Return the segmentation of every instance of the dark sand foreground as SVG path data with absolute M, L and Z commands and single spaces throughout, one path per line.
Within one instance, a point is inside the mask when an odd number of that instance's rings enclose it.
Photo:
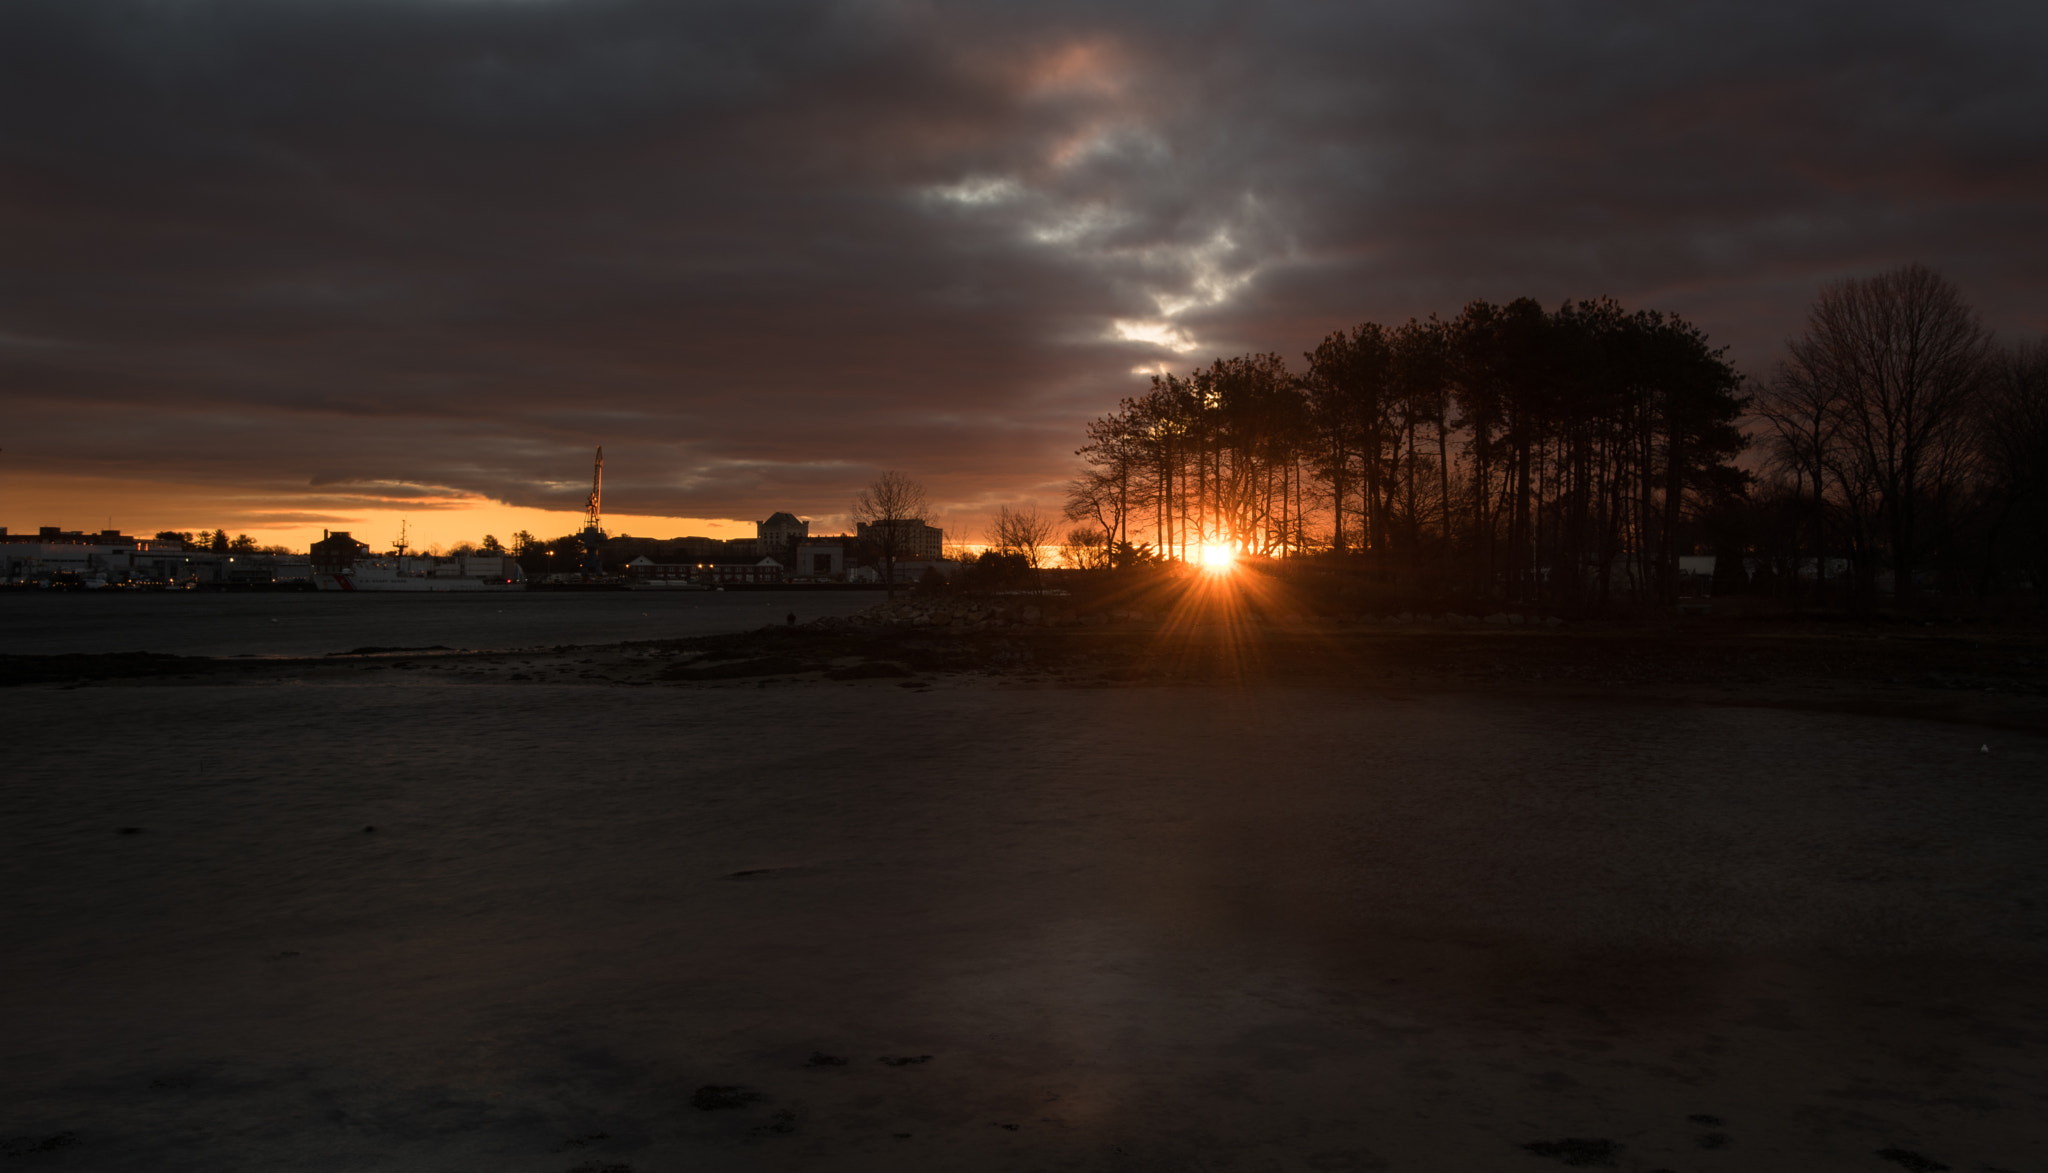
M 814 634 L 513 656 L 388 656 L 247 665 L 137 660 L 11 663 L 1 801 L 1 1169 L 638 1171 L 820 1169 L 1379 1170 L 2048 1170 L 2048 741 L 2031 645 L 1529 632 L 1219 633 L 1170 646 L 1143 632 L 973 636 L 967 656 L 935 637 Z M 1313 646 L 1327 672 L 1288 671 Z

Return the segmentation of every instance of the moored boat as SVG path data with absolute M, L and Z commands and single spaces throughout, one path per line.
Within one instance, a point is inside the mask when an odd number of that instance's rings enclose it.
M 320 590 L 352 591 L 461 592 L 518 590 L 526 587 L 523 573 L 513 557 L 497 555 L 474 555 L 449 558 L 418 557 L 358 558 L 350 565 L 317 573 L 314 581 Z

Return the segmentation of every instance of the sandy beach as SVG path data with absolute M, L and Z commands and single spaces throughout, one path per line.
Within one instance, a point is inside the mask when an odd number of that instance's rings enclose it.
M 2048 757 L 2030 644 L 1814 638 L 1808 657 L 1785 642 L 1589 633 L 1284 632 L 1236 642 L 1231 672 L 1189 671 L 1138 626 L 1022 647 L 1003 672 L 946 669 L 941 640 L 852 655 L 843 645 L 646 644 L 553 653 L 371 657 L 57 674 L 7 690 L 2 1082 L 7 1167 L 127 1170 L 1309 1169 L 2033 1170 L 2048 1150 Z M 1285 672 L 1289 639 L 1337 648 L 1322 674 Z

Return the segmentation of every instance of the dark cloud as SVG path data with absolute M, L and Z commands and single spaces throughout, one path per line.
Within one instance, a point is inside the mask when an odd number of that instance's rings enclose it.
M 621 512 L 753 517 L 780 506 L 829 515 L 880 466 L 922 473 L 955 515 L 1060 479 L 1081 422 L 1137 388 L 1132 367 L 1258 347 L 1296 355 L 1325 331 L 1362 319 L 1451 312 L 1470 298 L 1611 296 L 1687 314 L 1759 370 L 1821 281 L 1917 258 L 1949 272 L 2003 330 L 2041 329 L 2048 94 L 2037 76 L 2048 20 L 2035 5 L 1643 8 L 1624 4 L 1166 5 L 673 4 L 662 0 L 19 0 L 0 9 L 0 208 L 7 224 L 0 344 L 12 468 L 264 488 L 279 515 L 325 516 L 345 499 L 445 503 L 475 495 L 557 509 L 581 504 L 588 446 L 607 445 L 609 502 Z

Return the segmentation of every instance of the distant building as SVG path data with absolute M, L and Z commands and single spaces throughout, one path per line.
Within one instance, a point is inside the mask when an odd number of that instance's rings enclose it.
M 307 562 L 298 556 L 188 549 L 179 541 L 136 538 L 110 530 L 92 534 L 43 526 L 36 536 L 0 534 L 0 581 L 16 585 L 141 586 L 178 587 L 266 586 L 271 584 L 310 582 L 312 571 Z
M 943 530 L 937 527 L 926 525 L 922 518 L 884 520 L 873 523 L 857 523 L 857 537 L 879 549 L 886 535 L 893 533 L 896 540 L 896 559 L 901 560 L 937 561 L 941 556 L 943 541 Z
M 5 527 L 0 527 L 0 542 L 20 543 L 27 542 L 67 545 L 87 545 L 115 547 L 163 548 L 163 543 L 121 534 L 118 530 L 104 530 L 89 534 L 79 531 L 67 531 L 55 526 L 40 527 L 36 535 L 10 535 Z
M 333 574 L 347 572 L 358 559 L 368 557 L 371 549 L 367 543 L 354 540 L 348 531 L 323 531 L 323 540 L 311 544 L 309 559 L 315 573 Z
M 807 543 L 797 546 L 795 554 L 795 574 L 799 577 L 818 579 L 841 579 L 846 571 L 845 548 L 843 543 Z
M 777 511 L 765 521 L 757 523 L 756 552 L 762 555 L 781 559 L 785 557 L 808 537 L 809 523 L 787 512 Z
M 687 582 L 697 577 L 699 569 L 698 563 L 659 563 L 644 554 L 626 564 L 626 574 L 638 581 L 663 582 Z
M 782 581 L 785 571 L 783 564 L 772 558 L 764 558 L 754 563 L 726 563 L 716 564 L 704 569 L 702 581 L 716 584 L 749 583 L 776 583 Z

